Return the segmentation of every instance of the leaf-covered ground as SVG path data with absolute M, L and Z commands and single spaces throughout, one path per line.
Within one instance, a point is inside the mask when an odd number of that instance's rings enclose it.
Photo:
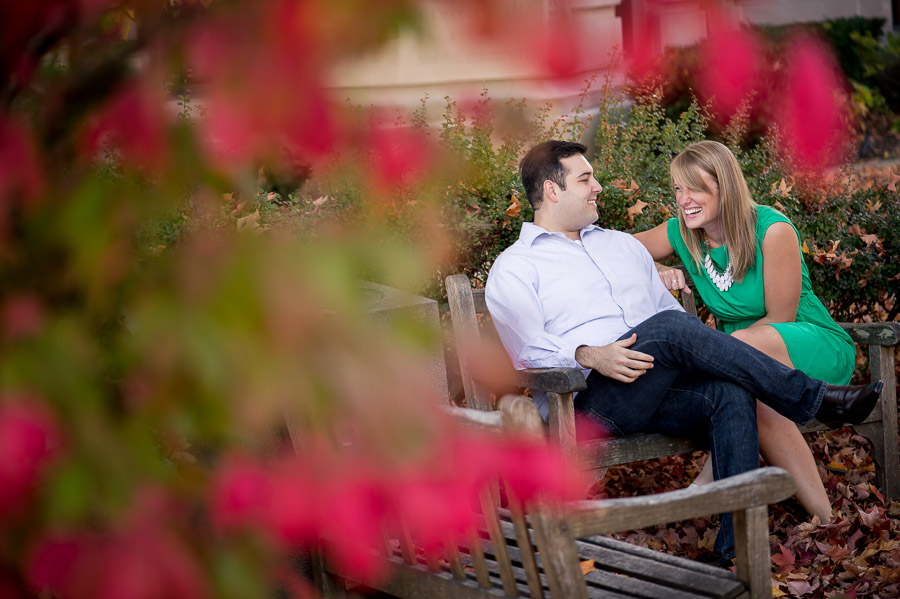
M 834 509 L 833 522 L 823 524 L 810 518 L 794 498 L 770 507 L 770 542 L 772 557 L 774 596 L 836 599 L 860 597 L 892 598 L 900 596 L 900 502 L 887 502 L 874 485 L 874 468 L 867 441 L 846 429 L 821 433 L 809 439 Z M 673 490 L 685 486 L 699 472 L 704 453 L 696 453 L 610 468 L 604 481 L 593 489 L 594 497 L 625 497 Z M 621 533 L 617 537 L 632 543 L 703 561 L 714 561 L 712 546 L 719 525 L 716 517 Z

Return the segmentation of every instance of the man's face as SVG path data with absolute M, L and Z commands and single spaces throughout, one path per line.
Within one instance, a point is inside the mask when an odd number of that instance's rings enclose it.
M 554 184 L 559 200 L 557 207 L 558 219 L 559 224 L 566 230 L 570 232 L 576 232 L 596 221 L 598 217 L 597 210 L 597 196 L 602 191 L 602 187 L 594 177 L 592 167 L 586 158 L 581 154 L 576 154 L 562 160 L 561 164 L 566 168 L 568 173 L 565 179 L 566 187 L 562 189 Z

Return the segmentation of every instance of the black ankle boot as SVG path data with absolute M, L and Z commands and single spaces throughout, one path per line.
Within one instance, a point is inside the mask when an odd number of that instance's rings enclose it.
M 846 424 L 858 424 L 864 421 L 875 407 L 883 387 L 883 382 L 879 380 L 867 385 L 858 385 L 846 386 L 828 385 L 825 392 L 821 405 L 816 415 L 817 419 L 831 428 L 838 428 Z

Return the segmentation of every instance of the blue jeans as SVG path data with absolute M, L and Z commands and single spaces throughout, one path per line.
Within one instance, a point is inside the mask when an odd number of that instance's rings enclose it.
M 641 432 L 656 432 L 675 435 L 706 434 L 711 449 L 714 479 L 718 479 L 756 469 L 759 455 L 755 397 L 791 420 L 802 423 L 812 419 L 820 406 L 827 384 L 785 366 L 741 341 L 704 325 L 698 318 L 680 311 L 668 310 L 654 315 L 621 337 L 626 339 L 636 332 L 638 338 L 630 348 L 654 356 L 653 367 L 629 384 L 617 381 L 592 371 L 587 379 L 587 388 L 575 397 L 575 411 L 595 417 L 614 434 L 623 435 Z M 715 548 L 725 559 L 734 555 L 734 534 L 730 515 L 724 515 Z

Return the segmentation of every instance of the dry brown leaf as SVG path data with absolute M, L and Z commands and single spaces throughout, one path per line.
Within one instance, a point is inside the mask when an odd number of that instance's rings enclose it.
M 889 173 L 888 184 L 887 189 L 893 192 L 898 190 L 896 186 L 899 181 L 900 183 L 900 174 L 895 174 L 892 169 Z
M 616 179 L 613 183 L 617 188 L 630 193 L 639 190 L 640 188 L 635 180 L 632 178 L 630 182 L 623 179 Z
M 801 246 L 801 252 L 805 254 L 809 254 L 810 251 L 808 246 L 805 240 L 804 240 Z
M 881 241 L 876 234 L 867 234 L 865 235 L 860 235 L 861 239 L 865 242 L 867 246 L 874 244 L 876 244 L 876 248 L 881 246 Z
M 234 216 L 241 213 L 246 204 L 246 202 L 240 202 L 231 210 L 230 215 Z
M 591 572 L 595 570 L 595 563 L 593 559 L 588 559 L 590 560 L 585 560 L 580 562 L 581 570 L 583 575 L 586 575 Z
M 252 214 L 238 219 L 236 224 L 238 232 L 246 229 L 255 230 L 260 228 L 259 222 L 260 218 L 259 209 L 257 208 Z
M 643 212 L 644 208 L 648 206 L 648 204 L 639 199 L 638 199 L 633 206 L 629 207 L 626 211 L 628 216 L 629 222 L 633 222 L 635 217 Z
M 510 217 L 515 217 L 519 215 L 522 209 L 522 204 L 519 200 L 517 192 L 514 189 L 511 194 L 510 200 L 510 204 L 505 210 L 505 214 Z
M 234 197 L 234 193 L 224 193 L 226 194 L 222 194 L 222 198 L 226 203 L 230 203 L 233 201 Z
M 791 191 L 793 186 L 787 184 L 784 178 L 782 178 L 778 186 L 773 185 L 773 193 L 778 195 L 782 197 L 789 197 Z

